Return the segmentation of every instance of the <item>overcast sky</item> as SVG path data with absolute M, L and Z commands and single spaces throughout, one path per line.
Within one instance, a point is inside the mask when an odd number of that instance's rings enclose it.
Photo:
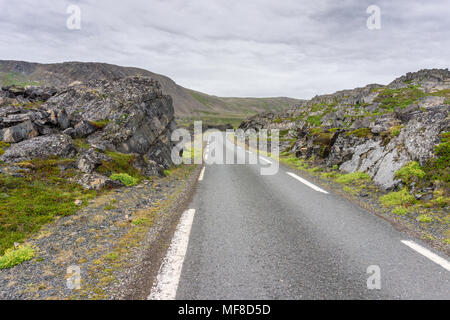
M 207 93 L 223 96 L 286 96 L 302 98 L 373 83 L 386 84 L 404 73 L 425 68 L 447 68 L 450 64 L 450 0 L 421 1 L 417 0 L 364 1 L 360 0 L 329 1 L 275 0 L 131 0 L 124 1 L 105 0 L 0 0 L 0 59 L 40 62 L 87 61 L 107 62 L 119 65 L 141 67 L 170 77 L 180 85 Z M 78 5 L 81 10 L 81 30 L 70 30 L 65 26 L 69 15 L 65 12 L 70 4 Z M 367 29 L 367 7 L 374 4 L 381 8 L 381 30 Z

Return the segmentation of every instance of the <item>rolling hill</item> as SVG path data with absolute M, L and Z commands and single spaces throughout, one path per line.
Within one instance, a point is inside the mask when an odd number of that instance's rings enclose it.
M 159 82 L 164 93 L 172 96 L 176 117 L 180 119 L 196 119 L 223 120 L 232 119 L 240 120 L 256 113 L 268 111 L 280 111 L 290 108 L 303 100 L 282 97 L 270 98 L 250 98 L 218 97 L 185 88 L 177 84 L 171 79 L 163 75 L 157 74 L 143 69 L 131 67 L 125 67 L 103 63 L 69 62 L 50 64 L 31 63 L 29 62 L 0 60 L 0 85 L 7 85 L 12 83 L 27 84 L 35 84 L 58 86 L 64 86 L 76 81 L 86 82 L 90 80 L 103 79 L 113 79 L 122 78 L 127 76 L 140 75 L 151 77 Z

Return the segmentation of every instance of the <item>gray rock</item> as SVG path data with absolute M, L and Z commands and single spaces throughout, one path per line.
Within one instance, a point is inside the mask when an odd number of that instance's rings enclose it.
M 158 176 L 162 175 L 164 169 L 164 165 L 158 165 L 155 161 L 151 160 L 149 160 L 144 156 L 137 155 L 132 164 L 132 166 L 140 171 L 143 175 L 148 176 Z
M 98 130 L 99 129 L 90 123 L 90 122 L 83 120 L 81 121 L 75 125 L 73 133 L 73 137 L 80 138 L 84 138 Z
M 81 154 L 77 161 L 77 168 L 81 171 L 85 173 L 92 173 L 96 168 L 102 164 L 102 161 L 111 161 L 111 158 L 103 154 L 98 152 L 93 149 L 89 149 Z
M 14 126 L 4 129 L 2 129 L 2 133 L 0 133 L 0 137 L 2 137 L 2 140 L 9 143 L 15 143 L 31 138 L 39 136 L 39 129 L 29 120 Z
M 427 97 L 420 98 L 417 102 L 418 109 L 419 108 L 425 108 L 427 109 L 432 107 L 437 106 L 444 104 L 445 98 L 446 97 L 434 96 L 425 96 Z
M 38 158 L 43 159 L 55 156 L 55 157 L 70 158 L 74 157 L 76 153 L 76 149 L 71 138 L 69 136 L 61 134 L 53 134 L 55 135 L 40 136 L 11 145 L 8 149 L 6 149 L 4 154 L 0 156 L 0 160 L 11 163 L 15 163 Z
M 84 174 L 78 181 L 79 184 L 83 186 L 83 188 L 90 190 L 100 190 L 106 188 L 110 188 L 110 189 L 123 187 L 125 185 L 119 181 L 112 180 L 104 176 L 97 174 Z

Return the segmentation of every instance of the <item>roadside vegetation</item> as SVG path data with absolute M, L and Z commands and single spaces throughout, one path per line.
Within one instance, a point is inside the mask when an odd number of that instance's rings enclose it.
M 87 190 L 77 183 L 76 179 L 80 174 L 75 168 L 76 159 L 69 159 L 54 158 L 46 160 L 36 159 L 16 164 L 20 168 L 13 174 L 0 174 L 0 255 L 4 254 L 7 249 L 14 247 L 14 243 L 21 243 L 28 237 L 36 233 L 44 225 L 58 217 L 72 215 L 83 206 L 87 205 L 89 201 L 105 191 L 99 191 Z M 142 174 L 130 164 L 134 161 L 135 156 L 116 152 L 105 152 L 112 160 L 103 162 L 101 166 L 97 168 L 97 172 L 105 175 L 114 180 L 118 180 L 128 187 L 136 185 L 145 179 L 151 179 Z M 81 138 L 74 142 L 80 149 L 89 147 Z M 8 144 L 0 142 L 0 153 L 3 153 Z
M 16 265 L 20 264 L 25 261 L 31 260 L 35 255 L 34 249 L 30 246 L 19 246 L 16 248 L 11 248 L 6 250 L 2 256 L 0 256 L 0 269 L 10 268 Z
M 72 159 L 51 159 L 47 160 L 39 160 L 27 161 L 17 164 L 22 169 L 14 176 L 0 173 L 0 256 L 9 248 L 13 247 L 15 242 L 22 242 L 25 238 L 39 230 L 41 226 L 51 221 L 56 217 L 70 215 L 77 211 L 78 207 L 74 200 L 81 200 L 84 205 L 98 194 L 94 191 L 87 191 L 71 180 L 75 175 L 74 170 L 69 168 L 65 170 L 60 169 L 75 161 Z

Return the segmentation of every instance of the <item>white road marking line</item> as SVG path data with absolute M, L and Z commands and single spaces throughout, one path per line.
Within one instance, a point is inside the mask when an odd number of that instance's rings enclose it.
M 206 162 L 208 159 L 208 154 L 205 154 L 204 159 Z
M 176 294 L 184 260 L 188 245 L 190 233 L 195 212 L 195 209 L 190 209 L 184 212 L 178 225 L 170 246 L 161 266 L 155 283 L 147 300 L 173 300 L 176 298 Z
M 287 174 L 299 181 L 311 188 L 319 192 L 326 194 L 328 194 L 328 192 L 322 189 L 306 180 L 293 173 L 289 172 L 287 172 Z
M 444 268 L 448 271 L 450 271 L 450 262 L 425 248 L 412 241 L 405 240 L 401 240 L 401 242 L 417 252 L 421 254 L 431 260 L 437 264 L 438 264 Z
M 200 173 L 198 181 L 203 181 L 205 170 L 206 167 L 203 167 Z
M 272 162 L 260 156 L 260 158 L 259 156 L 260 160 L 264 161 L 264 162 L 272 164 Z

